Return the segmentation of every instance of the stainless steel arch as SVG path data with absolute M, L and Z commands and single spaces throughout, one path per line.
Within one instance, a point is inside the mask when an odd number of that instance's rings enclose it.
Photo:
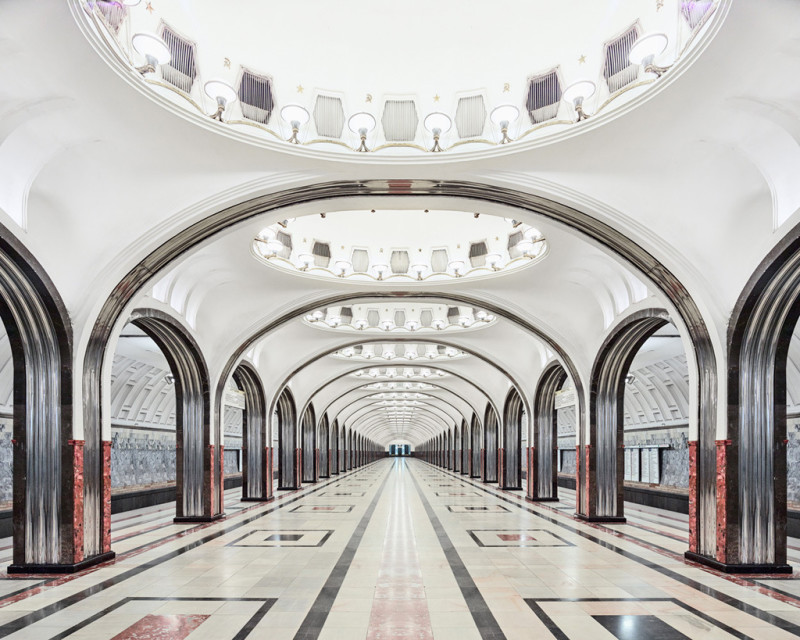
M 88 343 L 84 360 L 85 429 L 99 440 L 100 428 L 101 381 L 97 375 L 102 368 L 111 331 L 129 303 L 152 277 L 182 255 L 226 228 L 264 214 L 295 205 L 330 199 L 366 196 L 374 198 L 425 196 L 427 202 L 438 197 L 465 199 L 511 207 L 545 217 L 591 239 L 645 276 L 674 306 L 689 331 L 698 365 L 700 446 L 702 456 L 709 447 L 713 452 L 716 416 L 716 363 L 710 337 L 703 317 L 688 291 L 666 266 L 641 246 L 617 230 L 581 211 L 535 195 L 496 186 L 464 181 L 392 180 L 367 180 L 363 181 L 342 181 L 296 187 L 278 193 L 270 194 L 230 207 L 192 225 L 170 238 L 140 261 L 116 286 L 98 314 Z M 584 395 L 581 382 L 568 357 L 557 344 L 543 337 L 548 346 L 560 356 L 574 381 L 579 398 Z M 716 471 L 704 465 L 699 468 L 698 487 L 714 486 Z M 226 380 L 244 351 L 260 336 L 256 335 L 232 355 L 222 378 Z M 323 300 L 292 311 L 292 316 L 311 310 Z M 491 312 L 506 318 L 509 314 L 503 309 L 493 309 L 481 304 Z M 352 295 L 345 294 L 328 299 L 330 304 L 337 299 L 350 299 Z M 700 538 L 710 540 L 715 536 L 704 529 Z M 277 326 L 286 320 L 285 316 L 264 327 Z M 705 512 L 709 506 L 702 502 L 697 510 Z M 709 514 L 702 513 L 700 522 L 705 523 Z M 704 544 L 702 553 L 710 553 Z

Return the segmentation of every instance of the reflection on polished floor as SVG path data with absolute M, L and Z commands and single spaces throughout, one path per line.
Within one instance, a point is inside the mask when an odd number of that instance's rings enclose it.
M 435 639 L 612 638 L 622 639 L 728 638 L 776 640 L 800 635 L 800 585 L 798 573 L 783 579 L 727 576 L 682 560 L 688 534 L 686 516 L 629 504 L 625 525 L 593 525 L 574 520 L 574 493 L 562 489 L 560 503 L 528 503 L 519 492 L 507 492 L 409 458 L 387 459 L 292 492 L 281 492 L 275 501 L 263 504 L 239 502 L 239 490 L 227 492 L 226 519 L 202 525 L 172 524 L 172 504 L 115 515 L 112 528 L 117 560 L 72 576 L 49 579 L 4 576 L 0 584 L 0 637 L 98 639 L 200 638 L 343 639 L 431 638 Z M 800 546 L 790 539 L 790 561 L 800 566 Z M 2 561 L 11 553 L 5 540 Z

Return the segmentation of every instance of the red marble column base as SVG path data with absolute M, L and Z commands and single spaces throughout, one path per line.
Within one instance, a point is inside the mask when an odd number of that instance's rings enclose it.
M 302 449 L 297 448 L 295 454 L 295 488 L 299 489 L 302 485 Z
M 71 559 L 73 563 L 80 563 L 84 558 L 84 503 L 83 499 L 84 491 L 84 449 L 85 441 L 81 440 L 70 440 L 69 445 L 73 447 L 73 484 L 75 499 L 73 518 L 73 555 Z
M 111 456 L 111 441 L 102 441 L 103 457 L 103 526 L 101 536 L 101 549 L 103 553 L 107 553 L 111 551 Z
M 699 524 L 697 520 L 697 455 L 698 441 L 690 441 L 689 444 L 689 551 L 696 554 L 699 550 Z
M 71 574 L 101 563 L 111 560 L 115 557 L 115 553 L 105 548 L 105 532 L 111 529 L 109 523 L 101 533 L 101 541 L 104 551 L 98 555 L 88 558 L 84 558 L 84 503 L 83 499 L 84 485 L 84 448 L 85 442 L 81 440 L 69 440 L 68 444 L 72 449 L 72 474 L 74 507 L 73 514 L 72 541 L 72 555 L 65 564 L 13 564 L 7 567 L 7 574 Z M 110 442 L 103 442 L 103 456 L 104 467 L 104 479 L 106 467 L 110 470 Z M 110 500 L 105 500 L 105 487 L 103 508 L 104 520 L 107 509 L 110 522 Z M 109 481 L 106 485 L 110 493 L 110 474 Z

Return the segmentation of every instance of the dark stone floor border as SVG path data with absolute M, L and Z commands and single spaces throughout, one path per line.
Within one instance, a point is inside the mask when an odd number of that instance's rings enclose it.
M 465 600 L 474 621 L 483 640 L 505 640 L 506 637 L 460 557 L 436 514 L 423 493 L 413 473 L 410 476 L 421 501 L 435 532 L 453 574 Z
M 388 472 L 357 526 L 314 602 L 295 635 L 293 640 L 317 640 L 322 630 L 368 525 L 373 515 L 380 497 L 383 493 L 390 476 Z M 393 469 L 395 464 L 389 470 Z

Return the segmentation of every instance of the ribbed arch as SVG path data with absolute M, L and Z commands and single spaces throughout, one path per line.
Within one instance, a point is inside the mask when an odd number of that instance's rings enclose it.
M 246 500 L 267 500 L 272 498 L 271 457 L 268 447 L 267 432 L 266 398 L 262 381 L 254 366 L 244 360 L 237 367 L 233 374 L 233 380 L 245 396 L 245 408 L 243 418 L 243 468 L 242 498 Z
M 279 451 L 278 455 L 279 467 L 278 471 L 279 489 L 295 489 L 300 487 L 299 452 L 297 432 L 297 424 L 296 407 L 293 395 L 287 386 L 281 393 L 276 403 L 277 412 L 278 444 Z

